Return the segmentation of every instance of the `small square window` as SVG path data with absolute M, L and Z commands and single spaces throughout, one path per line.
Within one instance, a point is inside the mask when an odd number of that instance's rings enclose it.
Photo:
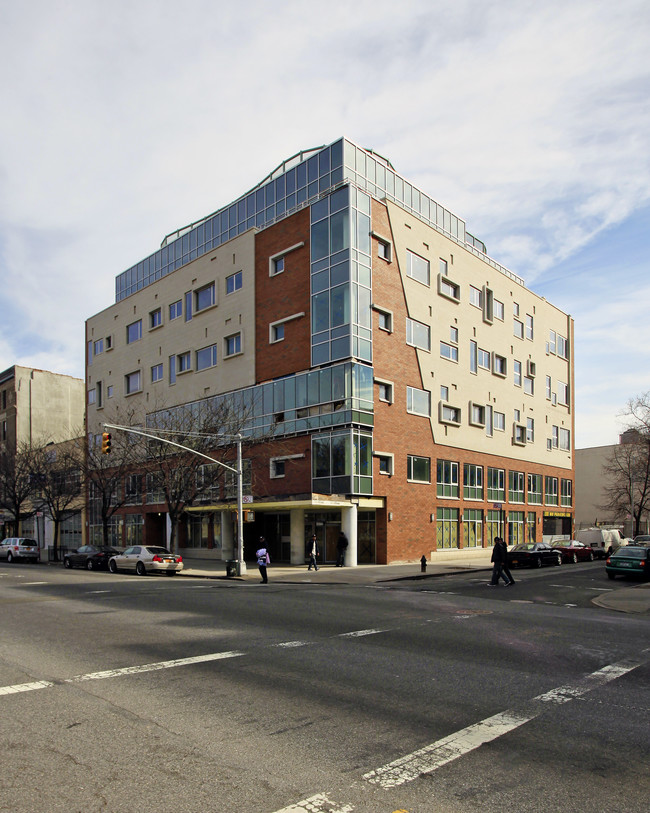
M 162 325 L 162 311 L 160 307 L 149 313 L 149 325 L 150 329 L 158 327 Z
M 384 454 L 378 453 L 377 455 L 379 467 L 379 473 L 382 474 L 391 476 L 393 473 L 393 468 L 394 460 L 393 455 Z
M 231 294 L 238 290 L 242 289 L 243 279 L 242 271 L 239 271 L 231 275 L 226 278 L 226 293 Z
M 169 317 L 170 321 L 171 321 L 182 316 L 182 300 L 179 300 L 169 305 Z
M 281 256 L 273 259 L 272 264 L 272 274 L 275 275 L 281 273 L 285 270 L 285 257 Z
M 383 240 L 378 239 L 378 257 L 379 257 L 389 262 L 391 261 L 392 252 L 391 251 L 391 244 Z
M 225 356 L 228 357 L 241 353 L 241 335 L 242 334 L 238 333 L 231 336 L 225 338 Z
M 164 364 L 160 363 L 151 367 L 151 381 L 154 382 L 161 381 L 163 378 L 163 365 Z
M 271 478 L 283 478 L 285 475 L 285 460 L 275 459 L 271 459 L 270 464 L 270 474 Z
M 271 329 L 271 342 L 273 343 L 283 341 L 285 336 L 285 327 L 284 323 L 276 325 L 273 325 Z
M 376 382 L 378 386 L 378 396 L 379 400 L 384 402 L 391 403 L 393 402 L 393 385 L 389 382 L 380 381 Z
M 393 319 L 391 311 L 382 310 L 378 308 L 375 308 L 378 314 L 378 329 L 384 330 L 388 332 L 392 332 L 393 328 Z

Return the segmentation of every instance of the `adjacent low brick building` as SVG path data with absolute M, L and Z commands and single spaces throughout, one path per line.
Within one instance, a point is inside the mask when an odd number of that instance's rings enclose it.
M 573 320 L 524 286 L 523 280 L 490 258 L 482 242 L 467 232 L 464 222 L 400 176 L 387 160 L 342 138 L 331 145 L 293 155 L 251 191 L 221 210 L 165 238 L 162 248 L 117 277 L 115 304 L 87 320 L 88 433 L 98 438 L 105 414 L 141 413 L 149 419 L 162 409 L 229 402 L 251 408 L 246 434 L 273 432 L 273 439 L 246 449 L 245 488 L 254 519 L 244 527 L 247 557 L 263 534 L 275 561 L 304 562 L 305 540 L 316 531 L 326 561 L 334 561 L 341 528 L 349 539 L 347 563 L 413 561 L 445 549 L 487 546 L 498 533 L 512 542 L 571 535 L 573 507 Z M 190 506 L 178 536 L 187 556 L 230 558 L 233 554 L 234 498 L 227 483 L 199 505 Z M 164 507 L 143 487 L 114 528 L 119 541 L 165 542 Z

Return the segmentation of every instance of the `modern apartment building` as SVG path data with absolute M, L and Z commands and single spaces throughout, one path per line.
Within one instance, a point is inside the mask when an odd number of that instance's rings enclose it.
M 305 540 L 316 531 L 327 562 L 336 560 L 335 542 L 342 528 L 349 540 L 347 563 L 413 561 L 443 550 L 488 546 L 499 533 L 511 543 L 571 534 L 573 511 L 573 320 L 527 288 L 521 278 L 495 262 L 461 220 L 397 173 L 388 160 L 343 138 L 325 147 L 304 151 L 283 162 L 257 186 L 227 206 L 165 238 L 160 249 L 116 277 L 116 303 L 87 320 L 87 431 L 98 440 L 106 414 L 140 414 L 153 425 L 157 411 L 194 408 L 213 403 L 234 403 L 248 408 L 250 434 L 272 432 L 272 439 L 246 449 L 246 496 L 255 520 L 244 527 L 247 559 L 263 534 L 275 561 L 304 562 Z M 178 537 L 186 555 L 232 557 L 235 497 L 228 482 L 206 502 L 190 507 Z M 144 479 L 115 530 L 122 541 L 165 542 L 164 507 Z

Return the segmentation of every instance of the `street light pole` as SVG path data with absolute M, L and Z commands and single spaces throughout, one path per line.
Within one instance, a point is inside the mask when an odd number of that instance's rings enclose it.
M 243 526 L 243 474 L 242 451 L 242 437 L 240 433 L 235 436 L 237 447 L 237 546 L 237 575 L 241 575 L 246 572 L 246 567 L 244 559 Z

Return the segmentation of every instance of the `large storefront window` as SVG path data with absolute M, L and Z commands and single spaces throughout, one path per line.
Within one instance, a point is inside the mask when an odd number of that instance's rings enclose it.
M 508 539 L 507 541 L 509 545 L 516 545 L 524 542 L 524 522 L 525 512 L 511 511 L 508 517 Z
M 436 537 L 438 550 L 445 549 L 458 548 L 459 544 L 458 535 L 458 521 L 459 513 L 458 509 L 452 508 L 443 508 L 439 507 L 437 510 L 437 530 Z
M 476 509 L 464 509 L 463 515 L 464 547 L 482 547 L 483 516 L 483 511 Z
M 498 536 L 503 536 L 504 517 L 502 510 L 488 510 L 486 513 L 486 521 L 485 526 L 486 542 L 489 547 L 493 546 L 495 538 Z
M 126 547 L 143 543 L 142 542 L 143 532 L 143 516 L 140 514 L 127 514 L 125 517 L 125 539 L 124 543 Z

